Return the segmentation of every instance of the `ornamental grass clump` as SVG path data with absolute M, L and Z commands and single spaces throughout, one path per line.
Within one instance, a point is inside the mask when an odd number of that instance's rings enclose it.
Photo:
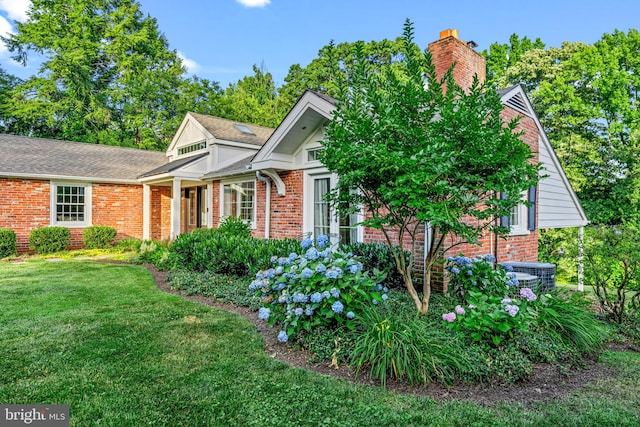
M 300 243 L 301 253 L 292 252 L 286 257 L 272 256 L 272 268 L 259 271 L 249 288 L 262 298 L 264 305 L 259 311 L 258 318 L 268 321 L 270 326 L 277 325 L 282 328 L 277 338 L 281 343 L 297 337 L 301 331 L 309 331 L 317 327 L 345 326 L 352 330 L 354 320 L 360 315 L 365 307 L 379 304 L 388 299 L 388 289 L 379 284 L 384 278 L 384 274 L 374 270 L 373 277 L 367 271 L 363 271 L 362 263 L 350 253 L 334 252 L 328 247 L 329 239 L 325 236 L 319 236 L 314 243 L 311 239 L 305 239 Z

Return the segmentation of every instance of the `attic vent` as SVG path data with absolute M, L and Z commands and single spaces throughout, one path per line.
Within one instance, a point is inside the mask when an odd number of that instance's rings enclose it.
M 182 147 L 178 148 L 178 155 L 188 154 L 189 153 L 200 150 L 205 149 L 207 145 L 206 141 L 202 141 L 200 142 L 199 142 Z
M 524 114 L 531 117 L 531 112 L 528 110 L 526 101 L 524 99 L 521 93 L 517 93 L 506 101 L 507 105 Z
M 251 135 L 255 136 L 256 134 L 248 127 L 244 125 L 240 124 L 234 124 L 234 127 L 244 134 Z

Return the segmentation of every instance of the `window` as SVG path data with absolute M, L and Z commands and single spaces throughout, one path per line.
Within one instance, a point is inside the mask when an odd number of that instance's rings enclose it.
M 527 206 L 523 203 L 521 203 L 516 206 L 512 208 L 509 218 L 510 232 L 511 235 L 528 234 L 527 217 Z
M 51 183 L 51 225 L 66 226 L 70 227 L 91 225 L 91 186 L 84 184 L 62 183 Z
M 183 147 L 178 148 L 178 155 L 181 155 L 186 154 L 200 150 L 206 148 L 206 141 L 202 141 L 197 143 L 188 145 Z
M 240 219 L 250 224 L 252 228 L 255 228 L 255 181 L 242 182 L 225 184 L 222 187 L 223 196 L 222 213 L 223 218 L 232 216 Z
M 322 148 L 318 148 L 314 149 L 311 149 L 307 151 L 307 160 L 308 162 L 317 161 L 319 160 L 319 153 L 324 149 Z

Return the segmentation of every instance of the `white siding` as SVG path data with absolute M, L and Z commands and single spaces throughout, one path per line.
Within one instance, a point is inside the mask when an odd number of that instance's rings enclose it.
M 562 170 L 558 159 L 546 138 L 540 136 L 539 141 L 539 151 L 540 161 L 544 167 L 542 174 L 548 176 L 539 181 L 538 202 L 538 224 L 539 228 L 557 228 L 574 227 L 586 225 L 587 220 L 575 194 L 571 188 L 567 178 Z

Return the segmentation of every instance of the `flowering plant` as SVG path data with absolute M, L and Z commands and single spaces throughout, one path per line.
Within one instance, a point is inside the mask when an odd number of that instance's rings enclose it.
M 469 330 L 472 341 L 487 341 L 498 347 L 505 337 L 512 338 L 515 330 L 527 331 L 535 313 L 527 304 L 536 301 L 537 297 L 530 288 L 521 288 L 520 293 L 520 299 L 515 299 L 493 295 L 489 295 L 476 291 L 470 290 L 468 296 L 469 303 L 465 308 L 458 304 L 453 311 L 442 315 L 443 321 L 450 327 L 457 330 L 464 329 Z
M 301 254 L 293 253 L 286 257 L 273 256 L 271 260 L 273 267 L 267 270 L 259 271 L 249 289 L 260 295 L 264 303 L 258 314 L 259 318 L 268 322 L 271 326 L 276 323 L 283 327 L 278 336 L 279 342 L 285 342 L 290 338 L 297 336 L 302 330 L 310 331 L 315 326 L 344 325 L 353 329 L 353 319 L 357 317 L 365 306 L 376 305 L 388 299 L 387 288 L 378 283 L 384 279 L 384 274 L 374 270 L 374 277 L 364 270 L 362 264 L 350 253 L 335 252 L 328 246 L 329 240 L 326 236 L 320 236 L 314 241 L 308 238 L 301 241 Z
M 449 272 L 450 284 L 453 294 L 467 302 L 469 291 L 478 291 L 488 295 L 502 296 L 506 294 L 509 287 L 518 286 L 518 281 L 510 266 L 499 264 L 494 269 L 494 264 L 496 260 L 494 256 L 490 254 L 486 254 L 481 257 L 469 258 L 462 255 L 447 258 L 446 270 Z

